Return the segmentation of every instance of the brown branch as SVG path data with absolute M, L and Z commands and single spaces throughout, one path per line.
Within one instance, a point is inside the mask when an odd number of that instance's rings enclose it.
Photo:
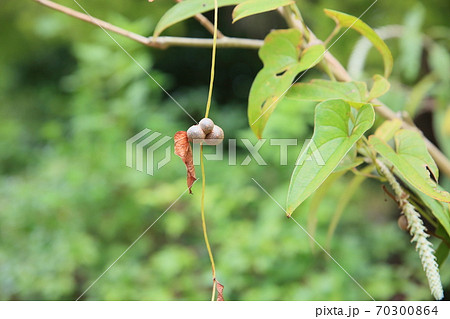
M 194 17 L 200 24 L 212 34 L 214 34 L 214 26 L 209 19 L 207 19 L 204 15 L 200 14 L 196 14 Z M 219 30 L 217 30 L 217 38 L 220 39 L 225 37 L 223 33 Z
M 121 35 L 143 44 L 149 47 L 164 49 L 173 46 L 211 48 L 213 43 L 212 39 L 189 38 L 179 37 L 159 37 L 155 39 L 137 34 L 88 15 L 58 4 L 48 0 L 33 0 L 43 5 L 71 16 L 84 21 Z M 443 173 L 450 177 L 450 161 L 435 145 L 426 138 L 420 130 L 402 120 L 404 128 L 416 130 L 421 133 L 425 141 L 428 150 Z M 264 44 L 262 40 L 239 38 L 225 37 L 217 39 L 217 47 L 224 48 L 237 48 L 258 49 Z M 343 81 L 352 81 L 352 79 L 346 70 L 342 65 L 328 50 L 324 55 L 324 59 L 327 63 L 337 79 Z M 306 30 L 301 21 L 297 19 L 293 13 L 288 13 L 287 15 L 294 26 L 302 31 L 303 34 L 309 33 L 310 38 L 309 43 L 303 45 L 307 46 L 318 43 L 323 43 L 314 34 L 310 29 Z M 384 118 L 391 120 L 401 118 L 387 106 L 378 100 L 374 100 L 374 103 L 380 106 L 375 107 L 375 111 Z M 279 11 L 283 12 L 284 8 L 280 8 Z
M 164 36 L 153 39 L 153 37 L 146 37 L 121 28 L 109 23 L 86 14 L 85 14 L 48 0 L 33 0 L 45 6 L 91 24 L 101 27 L 101 28 L 121 35 L 145 45 L 149 47 L 164 49 L 172 46 L 191 47 L 209 48 L 212 47 L 213 41 L 212 39 L 177 37 L 166 37 Z M 261 47 L 263 42 L 262 40 L 227 37 L 223 37 L 217 40 L 217 47 L 222 48 L 240 48 L 257 49 Z
M 439 168 L 446 176 L 450 177 L 450 160 L 430 141 L 424 136 L 422 131 L 416 127 L 404 121 L 402 118 L 383 103 L 377 99 L 373 99 L 373 103 L 377 105 L 374 109 L 382 117 L 389 120 L 398 119 L 402 120 L 402 126 L 403 128 L 417 131 L 421 133 L 429 152 L 435 161 Z M 339 61 L 328 51 L 324 55 L 324 59 L 337 79 L 341 81 L 352 81 L 351 77 Z M 308 32 L 310 37 L 309 42 L 303 45 L 307 47 L 313 44 L 324 43 L 318 39 L 310 29 L 305 30 L 303 23 L 295 17 L 295 13 L 287 12 L 290 22 L 304 34 Z M 286 8 L 280 8 L 281 13 Z M 282 15 L 286 16 L 286 12 Z

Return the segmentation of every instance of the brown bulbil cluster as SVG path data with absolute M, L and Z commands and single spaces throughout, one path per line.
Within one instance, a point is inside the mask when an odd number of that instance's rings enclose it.
M 216 145 L 220 144 L 223 140 L 224 136 L 224 132 L 219 126 L 215 125 L 211 119 L 207 118 L 203 118 L 198 125 L 194 125 L 190 127 L 187 131 L 187 136 L 189 141 L 195 143 L 205 143 L 209 145 Z

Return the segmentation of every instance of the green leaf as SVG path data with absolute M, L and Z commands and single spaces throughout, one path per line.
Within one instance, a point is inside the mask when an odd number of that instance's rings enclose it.
M 390 89 L 390 84 L 388 80 L 382 76 L 377 74 L 373 76 L 373 81 L 374 81 L 371 89 L 369 93 L 368 101 L 370 101 L 383 95 Z
M 443 242 L 442 241 L 435 252 L 436 260 L 439 266 L 440 267 L 441 267 L 447 258 L 449 254 L 449 247 Z
M 356 192 L 360 190 L 361 183 L 368 177 L 363 175 L 355 175 L 352 179 L 346 188 L 346 190 L 339 199 L 328 229 L 327 235 L 326 246 L 329 251 L 332 239 L 335 231 L 344 212 L 346 207 L 353 197 Z M 370 169 L 366 169 L 365 172 L 369 173 L 374 167 L 367 167 Z
M 298 83 L 292 86 L 287 93 L 285 98 L 299 101 L 303 100 L 316 101 L 323 101 L 331 99 L 341 99 L 349 103 L 352 107 L 359 108 L 367 102 L 367 88 L 365 82 L 340 82 L 324 80 L 313 80 L 308 83 Z
M 448 71 L 450 68 L 450 55 L 446 47 L 436 43 L 431 46 L 428 61 L 434 73 L 436 73 L 439 78 L 443 81 L 448 83 L 450 80 L 450 75 Z
M 441 224 L 438 224 L 436 229 L 435 229 L 434 233 L 436 236 L 437 237 L 443 240 L 449 247 L 450 245 L 450 236 L 449 234 L 444 228 Z M 437 202 L 443 206 L 444 206 L 444 210 L 447 217 L 448 218 L 450 219 L 450 205 L 445 203 L 439 202 L 435 200 Z
M 355 30 L 368 39 L 381 54 L 384 62 L 384 75 L 387 79 L 392 71 L 393 65 L 393 58 L 391 53 L 389 49 L 382 39 L 377 35 L 375 31 L 366 24 L 359 19 L 353 16 L 347 14 L 332 10 L 324 9 L 325 14 L 332 18 L 339 26 L 351 28 Z
M 317 225 L 317 213 L 322 201 L 326 196 L 335 182 L 347 172 L 344 171 L 337 172 L 333 172 L 321 185 L 314 193 L 311 197 L 311 200 L 308 212 L 307 229 L 311 236 L 309 239 L 311 250 L 315 253 L 316 245 L 312 238 L 315 238 L 316 231 Z
M 351 120 L 352 116 L 352 110 L 349 104 L 342 100 L 328 100 L 317 105 L 315 116 L 315 127 L 312 139 L 308 145 L 301 151 L 292 175 L 289 187 L 287 201 L 287 212 L 288 216 L 323 183 L 338 165 L 356 142 L 373 124 L 375 117 L 374 111 L 371 104 L 367 104 L 361 107 L 356 116 L 354 125 Z
M 398 62 L 402 73 L 408 81 L 412 81 L 416 80 L 420 70 L 422 62 L 421 62 L 423 46 L 423 34 L 421 29 L 425 13 L 424 6 L 420 3 L 418 3 L 405 15 L 403 33 L 399 40 L 399 45 L 400 53 L 398 58 Z
M 434 125 L 434 131 L 439 144 L 446 155 L 450 157 L 450 108 L 446 108 L 442 108 L 436 109 L 433 115 Z
M 302 51 L 302 53 L 300 57 L 300 61 L 298 65 L 299 72 L 309 69 L 316 65 L 321 61 L 323 56 L 325 53 L 325 48 L 322 44 L 318 44 L 309 47 Z
M 395 167 L 402 177 L 406 180 L 415 188 L 429 196 L 444 202 L 450 202 L 450 193 L 442 190 L 430 176 L 429 170 L 437 181 L 439 174 L 438 169 L 434 161 L 428 152 L 423 138 L 420 133 L 413 131 L 403 129 L 394 134 L 396 148 L 395 150 L 383 140 L 373 135 L 369 137 L 369 142 L 375 150 L 391 163 Z
M 436 84 L 438 80 L 436 76 L 432 73 L 431 73 L 421 78 L 419 82 L 414 85 L 410 93 L 404 109 L 409 115 L 412 118 L 414 118 L 421 106 L 422 102 L 427 95 Z
M 197 14 L 206 12 L 214 9 L 214 0 L 186 0 L 176 4 L 166 12 L 156 25 L 153 37 L 156 38 L 166 29 L 171 26 L 181 21 L 185 20 L 194 16 Z M 221 7 L 225 6 L 234 5 L 244 2 L 246 0 L 218 0 L 218 6 Z
M 277 8 L 295 3 L 295 1 L 291 0 L 248 0 L 235 7 L 232 14 L 233 18 L 233 23 L 245 17 L 260 13 L 261 13 L 277 9 Z
M 383 122 L 376 130 L 374 135 L 384 141 L 387 142 L 393 138 L 396 132 L 400 130 L 403 123 L 400 119 L 395 119 L 391 120 L 388 120 Z
M 250 126 L 258 138 L 261 138 L 264 129 L 270 116 L 298 74 L 303 71 L 319 63 L 325 51 L 324 45 L 314 45 L 303 51 L 300 50 L 301 41 L 302 37 L 300 31 L 296 29 L 290 29 L 286 30 L 276 30 L 270 33 L 266 38 L 263 45 L 259 51 L 259 55 L 264 65 L 263 69 L 258 73 L 252 85 L 249 96 L 248 115 Z
M 359 157 L 351 158 L 347 155 L 346 155 L 336 168 L 334 171 L 335 173 L 337 172 L 341 172 L 341 171 L 345 172 L 358 166 L 364 163 L 365 162 L 363 158 Z

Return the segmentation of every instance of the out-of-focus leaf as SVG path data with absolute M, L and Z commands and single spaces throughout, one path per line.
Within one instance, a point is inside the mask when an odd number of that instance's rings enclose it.
M 402 125 L 402 121 L 399 119 L 396 119 L 392 120 L 388 120 L 383 122 L 376 130 L 374 135 L 386 142 L 387 142 L 393 138 L 395 133 L 399 130 L 400 130 Z
M 364 163 L 364 159 L 359 157 L 354 158 L 350 158 L 347 154 L 339 164 L 334 171 L 335 172 L 339 172 L 343 171 L 344 172 L 356 167 Z
M 224 301 L 223 293 L 224 287 L 221 283 L 216 280 L 217 288 L 217 301 Z
M 436 260 L 439 266 L 440 267 L 441 267 L 447 258 L 449 254 L 449 247 L 443 242 L 441 242 L 435 252 Z
M 450 82 L 450 72 L 447 70 L 450 70 L 450 55 L 446 48 L 438 44 L 433 44 L 431 47 L 430 54 L 428 60 L 430 65 L 432 69 L 439 77 L 441 79 L 445 82 Z
M 356 116 L 355 123 L 351 123 L 351 108 L 349 104 L 342 100 L 329 100 L 319 104 L 316 108 L 315 117 L 315 125 L 313 137 L 308 147 L 301 151 L 292 175 L 289 187 L 287 201 L 287 213 L 289 217 L 295 209 L 318 188 L 333 171 L 356 142 L 373 124 L 375 116 L 373 108 L 371 104 L 367 104 L 361 107 Z
M 388 80 L 382 76 L 377 74 L 378 75 L 374 75 L 373 80 L 373 85 L 369 93 L 368 101 L 370 101 L 383 95 L 390 89 L 390 84 Z
M 349 27 L 355 30 L 368 39 L 381 54 L 384 62 L 384 75 L 387 79 L 392 71 L 393 65 L 393 58 L 391 53 L 389 49 L 382 39 L 377 35 L 375 31 L 362 21 L 355 17 L 347 14 L 332 10 L 324 9 L 325 14 L 332 18 L 335 21 L 337 25 L 344 27 Z
M 433 115 L 434 123 L 434 131 L 437 138 L 442 149 L 446 155 L 450 157 L 450 107 L 440 109 L 442 108 L 437 109 Z
M 346 189 L 343 193 L 338 202 L 328 229 L 327 236 L 326 246 L 329 250 L 332 238 L 339 222 L 346 207 L 350 201 L 357 190 L 359 190 L 361 184 L 367 177 L 363 175 L 356 175 L 349 184 Z M 369 173 L 374 167 L 366 167 L 363 172 Z
M 311 236 L 309 239 L 311 250 L 315 251 L 316 247 L 316 243 L 311 239 L 315 237 L 317 221 L 317 213 L 321 203 L 327 194 L 332 185 L 342 176 L 346 173 L 342 170 L 338 172 L 333 172 L 322 184 L 314 193 L 311 197 L 311 201 L 308 212 L 307 228 Z
M 341 99 L 349 103 L 352 107 L 359 108 L 367 102 L 367 88 L 365 82 L 340 82 L 324 80 L 312 80 L 311 82 L 294 84 L 287 93 L 285 98 L 299 101 L 299 100 L 322 101 L 333 99 Z
M 436 82 L 436 76 L 433 74 L 429 74 L 424 77 L 416 84 L 414 86 L 405 105 L 404 110 L 408 113 L 411 118 L 415 118 L 414 117 L 419 109 L 421 103 L 431 89 L 432 89 Z
M 280 7 L 288 5 L 296 2 L 292 0 L 248 0 L 240 4 L 235 7 L 232 14 L 233 19 L 233 23 L 243 18 L 256 14 L 274 10 Z
M 166 12 L 156 25 L 153 37 L 156 38 L 166 29 L 171 26 L 181 21 L 185 20 L 194 16 L 197 14 L 206 12 L 214 9 L 214 1 L 196 0 L 185 0 L 187 1 L 182 1 L 176 4 Z M 238 4 L 246 0 L 218 0 L 218 6 L 220 7 Z
M 404 178 L 415 188 L 432 197 L 438 200 L 446 202 L 450 202 L 450 194 L 440 188 L 430 176 L 430 171 L 437 181 L 439 174 L 438 169 L 434 161 L 428 152 L 422 136 L 418 132 L 401 129 L 394 135 L 396 148 L 395 150 L 383 140 L 374 135 L 369 137 L 369 142 L 375 150 L 391 163 L 401 175 Z
M 261 138 L 264 129 L 270 116 L 283 96 L 291 85 L 297 74 L 319 63 L 324 52 L 324 45 L 314 45 L 303 51 L 300 50 L 301 40 L 302 39 L 300 31 L 295 29 L 289 29 L 287 30 L 276 30 L 271 32 L 266 38 L 263 45 L 259 51 L 259 55 L 264 64 L 263 68 L 257 75 L 252 85 L 249 96 L 248 115 L 250 126 L 257 137 Z
M 174 145 L 175 143 L 174 150 L 175 154 L 179 156 L 183 161 L 186 166 L 187 172 L 187 183 L 190 193 L 192 194 L 191 188 L 196 179 L 195 172 L 195 167 L 193 163 L 193 157 L 192 150 L 187 137 L 187 132 L 183 131 L 178 131 L 174 136 Z
M 450 236 L 450 214 L 449 205 L 441 202 L 424 194 L 425 193 L 415 192 L 429 208 L 431 212 L 437 219 L 443 227 L 442 231 L 447 233 L 447 237 Z
M 435 76 L 437 76 L 438 80 L 433 90 L 433 94 L 436 98 L 436 109 L 433 115 L 434 132 L 442 149 L 447 156 L 450 156 L 450 109 L 449 104 L 450 96 L 450 92 L 449 88 L 450 84 L 450 64 L 450 55 L 446 48 L 438 44 L 434 44 L 431 48 L 428 60 Z
M 423 6 L 421 3 L 417 3 L 405 16 L 403 32 L 402 36 L 400 38 L 400 54 L 398 60 L 402 73 L 408 81 L 414 81 L 417 77 L 420 70 L 422 51 L 422 37 L 421 28 L 425 11 Z

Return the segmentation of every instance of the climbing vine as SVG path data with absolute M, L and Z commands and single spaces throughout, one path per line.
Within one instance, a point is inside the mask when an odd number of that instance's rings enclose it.
M 187 130 L 178 132 L 175 136 L 175 151 L 183 160 L 187 168 L 189 190 L 196 179 L 190 143 L 201 143 L 201 215 L 204 237 L 212 268 L 212 300 L 223 300 L 223 286 L 217 281 L 214 260 L 206 229 L 205 210 L 206 182 L 203 146 L 220 144 L 224 137 L 224 131 L 209 118 L 214 79 L 216 48 L 233 47 L 258 49 L 263 66 L 254 80 L 249 95 L 247 112 L 249 125 L 256 137 L 262 138 L 267 124 L 281 102 L 286 101 L 299 104 L 304 101 L 314 102 L 314 132 L 310 141 L 322 158 L 323 164 L 313 160 L 303 161 L 292 169 L 285 209 L 287 216 L 291 217 L 299 206 L 347 172 L 354 173 L 355 179 L 339 205 L 340 209 L 333 220 L 329 235 L 330 239 L 349 198 L 364 180 L 371 179 L 390 186 L 393 192 L 385 190 L 399 205 L 399 222 L 404 230 L 409 232 L 418 252 L 433 296 L 438 300 L 443 298 L 443 290 L 439 275 L 439 267 L 447 257 L 450 247 L 450 194 L 438 184 L 440 172 L 450 177 L 450 163 L 447 157 L 434 145 L 410 122 L 399 116 L 378 99 L 390 90 L 389 77 L 392 73 L 394 62 L 390 49 L 376 32 L 359 18 L 338 11 L 325 9 L 324 16 L 332 19 L 336 25 L 324 41 L 319 40 L 307 26 L 296 3 L 290 0 L 193 0 L 179 1 L 163 15 L 156 26 L 152 37 L 144 37 L 46 0 L 34 0 L 44 5 L 128 37 L 150 47 L 163 48 L 170 46 L 212 47 L 211 77 L 205 114 L 205 118 Z M 366 38 L 379 53 L 384 67 L 367 82 L 353 80 L 342 64 L 328 51 L 343 33 L 354 30 Z M 264 40 L 232 38 L 224 36 L 218 29 L 217 24 L 219 7 L 235 5 L 230 21 L 234 22 L 259 13 L 277 10 L 285 20 L 288 28 L 271 31 Z M 213 35 L 212 39 L 194 39 L 160 36 L 166 29 L 177 23 L 193 17 L 200 21 Z M 312 67 L 322 71 L 322 76 L 307 82 L 302 81 L 303 74 Z M 441 241 L 436 252 L 428 240 L 432 235 Z M 210 21 L 201 14 L 214 9 L 214 23 Z M 298 158 L 312 157 L 311 148 L 306 147 Z M 377 115 L 385 120 L 374 128 Z

